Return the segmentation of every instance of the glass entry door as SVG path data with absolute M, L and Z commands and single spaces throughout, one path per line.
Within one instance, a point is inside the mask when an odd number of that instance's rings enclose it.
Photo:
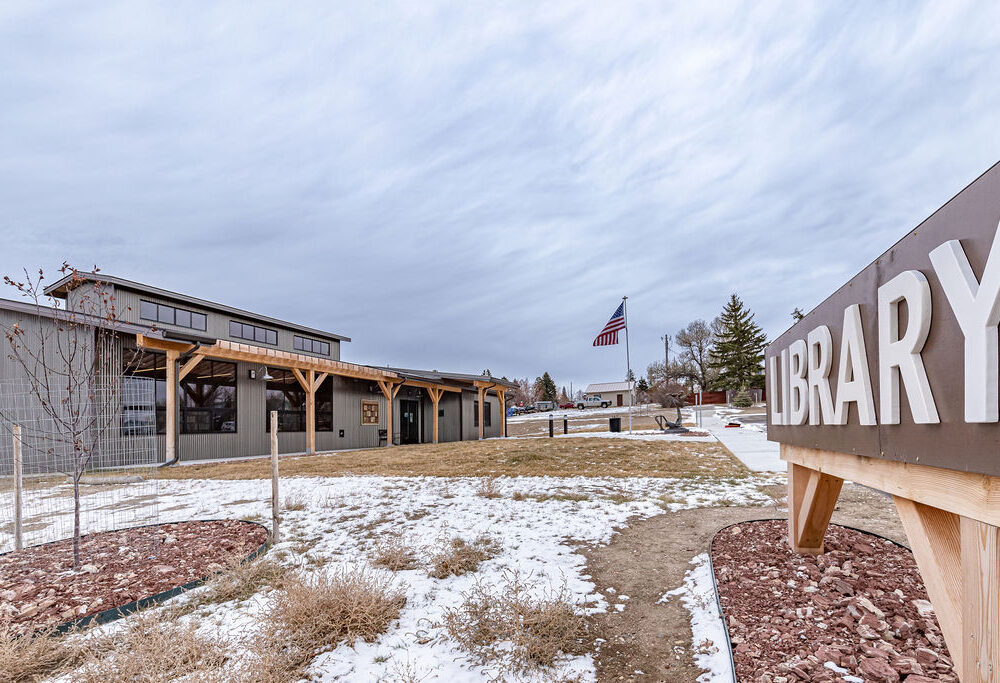
M 400 444 L 419 444 L 419 402 L 414 400 L 400 400 Z

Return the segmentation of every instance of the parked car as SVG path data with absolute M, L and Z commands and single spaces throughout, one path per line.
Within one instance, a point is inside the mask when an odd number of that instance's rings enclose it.
M 558 408 L 563 409 L 570 409 L 574 408 L 576 404 L 574 402 L 570 401 L 571 402 L 566 402 L 559 404 Z
M 607 408 L 611 405 L 610 400 L 606 400 L 599 397 L 584 397 L 586 398 L 576 401 L 576 407 L 582 410 L 589 407 L 592 408 Z
M 543 411 L 554 410 L 557 406 L 556 401 L 535 401 L 534 408 L 538 411 Z

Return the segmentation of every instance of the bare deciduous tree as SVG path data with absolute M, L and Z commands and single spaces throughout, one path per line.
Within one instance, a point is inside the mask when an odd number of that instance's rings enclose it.
M 681 350 L 681 362 L 688 364 L 694 369 L 694 380 L 702 390 L 709 390 L 714 383 L 718 376 L 718 371 L 710 365 L 714 360 L 712 353 L 712 348 L 718 329 L 718 317 L 710 324 L 703 320 L 695 320 L 676 334 L 676 341 Z
M 83 476 L 111 427 L 120 421 L 121 407 L 112 397 L 119 396 L 125 368 L 116 355 L 108 352 L 115 347 L 120 321 L 112 289 L 64 263 L 58 272 L 69 276 L 67 306 L 60 308 L 58 299 L 45 294 L 45 276 L 42 268 L 33 276 L 26 269 L 22 280 L 5 276 L 3 281 L 34 305 L 36 316 L 32 323 L 2 326 L 9 348 L 8 357 L 18 365 L 27 381 L 28 391 L 45 419 L 27 427 L 40 432 L 33 435 L 37 442 L 47 444 L 47 455 L 53 467 L 72 479 L 74 501 L 73 544 L 74 569 L 80 568 L 80 484 Z M 11 424 L 16 416 L 4 416 L 4 424 Z M 56 457 L 59 452 L 72 454 L 69 458 Z

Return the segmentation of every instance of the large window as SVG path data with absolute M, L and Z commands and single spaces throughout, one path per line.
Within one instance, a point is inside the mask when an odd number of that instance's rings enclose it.
M 294 346 L 295 350 L 303 351 L 316 354 L 330 355 L 330 343 L 311 339 L 295 335 L 294 338 Z
M 237 415 L 236 364 L 209 360 L 202 360 L 180 383 L 178 398 L 180 410 L 180 431 L 185 434 L 206 433 L 232 433 L 237 431 Z M 166 354 L 144 351 L 140 351 L 137 361 L 132 358 L 127 359 L 127 370 L 137 376 L 155 380 L 155 400 L 156 430 L 158 434 L 166 433 Z
M 233 433 L 237 431 L 237 409 L 236 364 L 212 360 L 203 360 L 181 381 L 179 399 L 181 414 L 181 432 L 189 434 L 198 433 Z
M 141 300 L 140 305 L 140 319 L 205 331 L 207 328 L 207 318 L 205 314 L 195 312 L 149 301 Z
M 491 404 L 489 401 L 485 401 L 483 405 L 483 418 L 484 426 L 487 427 L 491 426 Z M 478 399 L 473 401 L 474 422 L 473 426 L 479 428 L 479 403 Z
M 254 325 L 234 321 L 230 321 L 230 336 L 239 339 L 272 345 L 277 345 L 277 332 L 274 330 Z
M 270 430 L 270 411 L 278 411 L 278 424 L 279 432 L 306 432 L 306 393 L 291 371 L 271 368 L 272 379 L 267 382 L 265 398 L 265 429 Z M 333 431 L 332 381 L 328 376 L 317 390 L 315 410 L 317 432 Z

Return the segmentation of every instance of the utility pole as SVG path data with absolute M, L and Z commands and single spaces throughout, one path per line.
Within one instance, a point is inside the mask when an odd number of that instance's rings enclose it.
M 665 366 L 664 364 L 665 375 L 669 364 L 669 345 L 670 337 L 669 333 L 667 333 L 660 338 L 664 341 L 665 349 Z

